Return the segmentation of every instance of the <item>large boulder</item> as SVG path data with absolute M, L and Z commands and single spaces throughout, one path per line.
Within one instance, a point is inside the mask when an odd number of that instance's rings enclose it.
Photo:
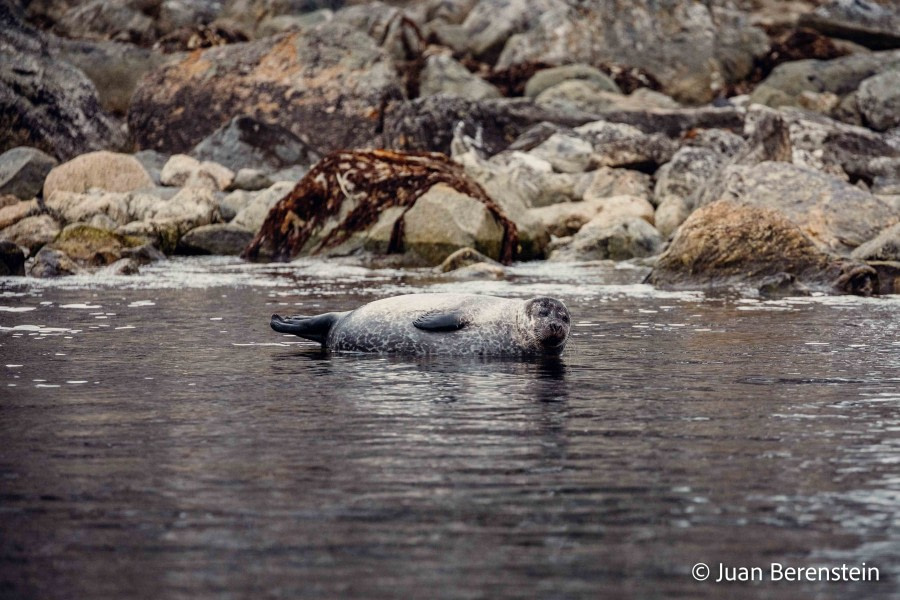
M 232 183 L 236 174 L 229 169 L 217 163 L 209 161 L 201 162 L 190 156 L 182 154 L 178 154 L 171 157 L 166 163 L 160 173 L 160 180 L 163 185 L 183 187 L 207 187 L 215 191 L 226 190 Z
M 205 254 L 238 256 L 254 237 L 254 232 L 231 224 L 211 224 L 198 227 L 189 231 L 179 240 L 178 251 L 187 254 Z
M 318 152 L 363 146 L 373 143 L 380 125 L 382 107 L 388 100 L 402 97 L 393 61 L 366 35 L 337 24 L 324 24 L 302 33 L 286 34 L 249 42 L 196 51 L 180 62 L 162 67 L 145 77 L 135 93 L 128 117 L 129 124 L 139 146 L 167 152 L 186 152 L 235 116 L 248 115 L 266 122 L 279 124 L 297 136 L 304 135 Z
M 708 288 L 738 286 L 751 286 L 768 293 L 796 294 L 806 291 L 808 287 L 840 292 L 867 295 L 878 291 L 878 277 L 873 269 L 855 261 L 836 257 L 822 250 L 800 229 L 776 210 L 721 200 L 701 208 L 694 212 L 678 230 L 667 250 L 660 256 L 648 278 L 649 283 L 663 287 L 686 288 Z
M 188 153 L 199 160 L 215 162 L 237 173 L 242 169 L 260 169 L 268 174 L 293 165 L 309 165 L 316 162 L 319 157 L 301 138 L 294 134 L 284 125 L 268 123 L 246 115 L 236 117 L 201 141 Z
M 97 267 L 109 265 L 121 259 L 127 254 L 127 250 L 142 246 L 147 241 L 142 238 L 123 236 L 105 229 L 96 228 L 80 223 L 75 223 L 64 228 L 48 248 L 61 252 L 83 267 Z
M 884 72 L 864 80 L 860 85 L 857 98 L 857 104 L 866 122 L 871 128 L 881 131 L 900 126 L 900 64 L 897 69 Z
M 81 155 L 54 168 L 47 176 L 44 182 L 43 193 L 45 198 L 50 198 L 53 193 L 64 191 L 82 193 L 94 188 L 112 192 L 125 192 L 153 186 L 153 180 L 138 160 L 132 156 L 105 151 L 99 151 Z
M 811 27 L 831 36 L 847 39 L 871 48 L 900 48 L 900 8 L 894 0 L 825 0 L 814 11 L 801 15 L 799 23 L 805 27 Z
M 554 3 L 552 8 L 543 12 L 531 27 L 509 38 L 497 62 L 498 68 L 541 61 L 557 64 L 604 61 L 617 62 L 625 55 L 630 65 L 646 69 L 662 82 L 666 93 L 682 100 L 694 102 L 708 101 L 725 85 L 742 79 L 752 70 L 754 58 L 768 51 L 768 39 L 761 30 L 751 26 L 744 15 L 721 6 L 685 1 L 658 2 L 651 0 L 624 2 L 617 0 L 589 0 L 581 2 Z M 492 4 L 488 0 L 480 4 Z
M 733 165 L 724 168 L 717 179 L 697 197 L 699 206 L 718 200 L 730 200 L 777 210 L 824 250 L 839 255 L 848 255 L 853 249 L 876 236 L 885 226 L 897 222 L 900 216 L 890 203 L 842 180 L 821 172 L 787 163 L 766 161 L 753 166 Z
M 33 146 L 59 159 L 65 160 L 92 150 L 123 147 L 125 143 L 125 136 L 118 122 L 104 111 L 98 99 L 95 87 L 83 73 L 69 64 L 53 57 L 43 36 L 17 18 L 7 3 L 0 3 L 0 152 L 19 146 Z
M 47 175 L 58 163 L 54 158 L 36 148 L 18 147 L 7 151 L 0 156 L 0 194 L 9 194 L 24 200 L 33 198 L 40 193 Z

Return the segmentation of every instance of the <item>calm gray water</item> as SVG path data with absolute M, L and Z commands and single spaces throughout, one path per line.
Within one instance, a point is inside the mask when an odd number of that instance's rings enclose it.
M 773 302 L 658 292 L 636 283 L 641 272 L 603 265 L 519 267 L 510 281 L 452 283 L 417 275 L 330 265 L 250 266 L 221 258 L 166 262 L 134 278 L 45 282 L 0 279 L 0 594 L 4 598 L 411 598 L 624 597 L 657 598 L 897 598 L 900 579 L 900 299 L 800 298 Z M 516 297 L 549 294 L 562 298 L 573 312 L 574 334 L 560 361 L 417 359 L 321 355 L 315 346 L 269 330 L 270 313 L 341 311 L 386 295 L 423 290 L 477 292 Z M 880 582 L 714 582 L 719 566 L 768 568 L 773 561 L 790 566 L 875 566 Z M 696 582 L 690 571 L 700 561 L 714 568 L 710 581 Z

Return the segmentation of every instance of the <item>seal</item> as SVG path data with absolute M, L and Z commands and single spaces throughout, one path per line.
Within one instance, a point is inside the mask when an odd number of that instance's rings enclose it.
M 520 300 L 470 294 L 409 294 L 375 301 L 348 312 L 327 313 L 314 316 L 272 316 L 270 325 L 275 331 L 291 334 L 320 343 L 323 349 L 331 351 L 413 355 L 472 355 L 505 356 L 558 355 L 563 351 L 570 332 L 570 313 L 561 301 L 547 297 Z

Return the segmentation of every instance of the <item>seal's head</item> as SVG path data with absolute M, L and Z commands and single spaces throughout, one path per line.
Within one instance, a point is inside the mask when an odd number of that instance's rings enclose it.
M 550 354 L 558 354 L 563 351 L 570 332 L 570 315 L 568 309 L 561 301 L 547 297 L 538 297 L 526 301 L 524 309 L 525 316 L 523 325 L 526 335 L 533 340 L 542 352 Z

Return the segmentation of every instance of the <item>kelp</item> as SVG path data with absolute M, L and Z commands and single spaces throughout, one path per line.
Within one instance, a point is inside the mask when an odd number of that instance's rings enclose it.
M 254 260 L 264 257 L 277 261 L 289 261 L 304 251 L 312 255 L 333 248 L 346 241 L 355 233 L 364 231 L 375 223 L 384 210 L 397 206 L 406 208 L 394 224 L 387 253 L 403 252 L 403 222 L 405 213 L 435 184 L 442 183 L 481 202 L 504 229 L 500 258 L 506 264 L 512 261 L 518 242 L 517 227 L 487 194 L 482 187 L 467 176 L 459 165 L 441 153 L 408 153 L 385 150 L 367 151 L 337 151 L 325 157 L 311 169 L 295 187 L 270 210 L 261 229 L 242 254 L 245 259 Z M 336 217 L 341 220 L 308 249 L 306 244 L 317 234 L 322 233 L 326 224 L 331 225 Z M 349 200 L 352 204 L 348 211 L 344 206 Z

